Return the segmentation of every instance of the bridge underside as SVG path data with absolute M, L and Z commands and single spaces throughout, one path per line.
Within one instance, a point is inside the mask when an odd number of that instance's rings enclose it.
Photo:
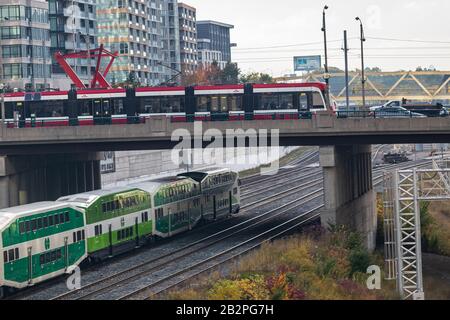
M 371 145 L 348 145 L 346 146 L 329 146 L 320 148 L 320 162 L 323 169 L 324 183 L 324 195 L 325 207 L 321 215 L 322 226 L 326 228 L 343 225 L 347 227 L 351 230 L 357 231 L 365 237 L 365 245 L 372 251 L 375 247 L 375 241 L 377 225 L 376 212 L 375 195 L 372 184 L 372 176 Z
M 41 201 L 55 200 L 61 196 L 94 190 L 101 188 L 100 163 L 100 159 L 97 153 L 87 153 L 83 154 L 58 155 L 52 154 L 48 155 L 18 156 L 0 156 L 0 208 L 4 208 Z

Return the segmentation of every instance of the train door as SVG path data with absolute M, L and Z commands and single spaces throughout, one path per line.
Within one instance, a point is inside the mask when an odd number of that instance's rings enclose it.
M 140 245 L 139 236 L 139 230 L 138 217 L 136 217 L 135 220 L 135 225 L 136 241 L 136 247 L 137 249 Z M 143 220 L 142 222 L 144 222 Z
M 32 256 L 32 247 L 28 247 L 27 251 L 28 255 L 27 260 L 28 258 L 28 283 L 31 284 L 32 284 L 33 277 L 33 273 Z
M 108 230 L 109 234 L 109 256 L 112 257 L 113 255 L 113 241 L 112 230 L 112 226 L 113 225 L 109 224 L 109 232 Z
M 217 206 L 216 195 L 214 195 L 213 198 L 213 219 L 216 220 L 217 216 Z
M 229 210 L 230 216 L 233 212 L 232 207 L 232 191 L 229 191 Z
M 65 263 L 65 270 L 66 272 L 69 265 L 69 254 L 68 243 L 68 239 L 66 236 L 64 239 L 64 247 L 65 257 L 64 255 Z
M 94 124 L 97 125 L 111 124 L 112 122 L 112 109 L 111 100 L 109 99 L 95 99 L 93 102 L 93 106 Z

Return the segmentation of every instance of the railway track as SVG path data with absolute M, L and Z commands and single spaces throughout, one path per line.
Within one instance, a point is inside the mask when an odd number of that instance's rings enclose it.
M 322 196 L 322 188 L 312 192 L 269 211 L 254 217 L 232 227 L 218 232 L 205 238 L 190 244 L 185 247 L 173 252 L 168 256 L 159 257 L 115 274 L 111 276 L 85 286 L 76 292 L 69 292 L 56 297 L 55 300 L 68 299 L 72 299 L 81 300 L 94 298 L 100 294 L 109 294 L 117 285 L 126 284 L 140 278 L 151 275 L 156 271 L 169 264 L 175 264 L 192 255 L 238 235 L 260 226 L 269 221 L 291 212 L 291 210 L 297 209 Z
M 153 281 L 147 278 L 166 265 L 177 261 L 225 240 L 256 227 L 269 220 L 275 219 L 290 211 L 305 205 L 323 196 L 323 188 L 318 188 L 309 194 L 263 214 L 255 217 L 231 228 L 219 232 L 206 239 L 199 240 L 196 244 L 192 244 L 171 255 L 166 261 L 160 259 L 141 265 L 138 269 L 145 265 L 145 269 L 135 273 L 134 269 L 125 271 L 108 279 L 111 283 L 105 285 L 105 279 L 90 285 L 81 290 L 87 290 L 100 283 L 101 287 L 77 297 L 76 299 L 91 299 L 99 296 L 108 299 L 124 300 L 129 299 L 144 299 L 164 292 L 176 286 L 239 256 L 259 246 L 266 241 L 270 241 L 311 220 L 318 218 L 318 212 L 312 217 L 302 214 L 274 227 L 266 228 L 260 233 L 227 249 L 175 271 Z M 112 290 L 120 285 L 128 286 L 130 282 L 143 278 L 151 282 L 143 286 L 141 280 L 138 288 L 120 296 L 109 296 Z M 383 174 L 379 172 L 374 178 L 374 185 L 382 182 Z M 56 299 L 63 299 L 70 298 L 71 292 L 66 295 L 60 296 Z M 112 280 L 123 274 L 128 276 L 117 281 Z M 315 183 L 311 181 L 312 185 L 304 188 L 311 188 Z M 272 235 L 273 231 L 277 231 L 276 236 Z M 292 190 L 287 190 L 283 194 L 288 193 Z M 216 238 L 219 234 L 224 236 Z M 235 230 L 227 234 L 231 230 Z
M 281 181 L 276 183 L 271 190 L 276 189 L 287 184 L 292 181 L 296 180 L 300 181 L 320 175 L 319 169 L 314 172 L 314 170 L 305 170 L 304 166 L 299 169 L 291 169 L 293 168 L 285 169 L 287 171 L 282 173 L 281 179 L 279 179 L 279 175 L 266 178 L 260 176 L 259 180 L 250 182 L 250 184 L 254 186 L 263 183 L 269 179 L 276 178 Z M 244 211 L 242 212 L 249 212 L 254 209 L 275 201 L 277 197 L 286 196 L 297 194 L 308 189 L 315 187 L 321 183 L 322 179 L 318 177 L 318 179 L 306 183 L 302 186 L 297 186 L 277 193 L 277 194 L 263 202 L 261 201 L 257 201 L 247 204 L 243 207 Z M 224 235 L 216 241 L 212 241 L 214 237 L 218 237 L 218 232 L 205 238 L 195 241 L 197 242 L 190 243 L 184 248 L 171 252 L 169 256 L 165 257 L 167 259 L 180 259 L 179 256 L 183 256 L 182 250 L 188 250 L 187 247 L 196 246 L 196 250 L 199 251 L 198 246 L 207 246 L 203 249 L 215 244 L 211 242 L 218 243 L 230 238 L 231 235 L 227 237 Z M 105 286 L 110 289 L 98 289 L 101 290 L 108 290 L 132 280 L 127 279 L 115 284 L 107 285 L 105 279 L 101 279 L 96 282 L 92 282 L 81 289 L 84 290 L 88 290 L 93 288 L 96 286 Z M 254 226 L 258 226 L 263 222 L 256 223 L 258 219 L 263 219 L 264 215 L 258 215 L 222 231 L 230 232 L 230 229 L 237 228 L 255 222 Z M 251 192 L 244 192 L 245 195 L 251 194 L 248 196 L 243 198 L 244 201 L 250 199 L 268 192 L 267 187 L 261 187 Z M 69 292 L 53 298 L 58 299 L 74 299 L 78 299 L 73 296 L 74 292 Z M 316 161 L 314 158 L 318 156 L 317 152 L 312 152 L 311 154 L 307 154 L 303 159 L 307 163 L 309 161 Z M 374 169 L 374 173 L 381 171 L 390 170 L 399 167 L 398 165 L 392 165 Z M 205 230 L 207 228 L 219 227 L 222 225 L 223 221 L 219 221 L 204 226 Z M 171 262 L 164 263 L 162 260 L 150 262 L 146 261 L 147 267 L 149 263 L 154 265 L 158 264 L 159 268 Z M 144 271 L 140 271 L 145 273 L 134 272 L 134 276 L 133 279 L 137 279 L 140 277 L 152 272 L 153 271 Z M 129 269 L 118 273 L 122 275 L 111 275 L 114 277 L 127 276 L 131 276 L 131 273 Z M 82 299 L 88 299 L 93 297 L 97 294 L 88 293 L 85 297 L 77 291 L 76 291 Z M 374 176 L 374 184 L 379 184 L 382 180 L 382 174 Z M 279 208 L 271 210 L 265 215 L 270 214 L 274 215 L 275 210 L 283 210 L 280 206 Z M 420 162 L 415 164 L 405 168 L 420 166 Z M 126 299 L 134 297 L 133 295 L 129 296 L 123 295 L 121 298 L 125 297 Z M 293 177 L 293 174 L 301 174 L 304 173 L 303 175 Z M 142 263 L 134 268 L 143 267 Z M 110 282 L 114 282 L 113 278 L 110 278 Z M 283 180 L 287 175 L 290 178 Z M 283 214 L 282 213 L 275 215 L 277 217 Z M 208 240 L 210 244 L 203 243 Z M 200 227 L 195 230 L 199 231 L 202 227 Z M 320 192 L 319 188 L 314 192 Z M 321 198 L 322 194 L 316 196 Z M 291 210 L 294 208 L 289 208 L 285 210 Z M 427 162 L 423 162 L 422 166 Z M 163 285 L 162 281 L 159 285 Z M 305 203 L 300 204 L 305 206 Z M 188 255 L 193 252 L 185 254 Z M 299 199 L 300 201 L 303 197 Z M 290 204 L 293 205 L 294 202 Z

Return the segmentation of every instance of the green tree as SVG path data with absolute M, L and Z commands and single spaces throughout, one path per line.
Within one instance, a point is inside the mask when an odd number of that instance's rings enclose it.
M 268 74 L 255 72 L 251 72 L 253 73 L 245 74 L 241 75 L 240 81 L 243 83 L 254 83 L 259 84 L 270 83 L 274 83 L 274 81 L 273 77 Z
M 239 79 L 239 76 L 241 72 L 236 63 L 228 63 L 225 67 L 219 74 L 221 84 L 234 84 L 238 83 Z

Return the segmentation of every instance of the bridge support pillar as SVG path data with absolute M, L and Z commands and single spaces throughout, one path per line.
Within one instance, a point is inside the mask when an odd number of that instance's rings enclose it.
M 53 201 L 62 196 L 94 190 L 101 188 L 100 161 L 100 154 L 96 153 L 85 153 L 81 154 L 68 154 L 28 155 L 0 156 L 0 208 L 4 208 L 41 201 Z
M 320 162 L 323 169 L 324 181 L 324 197 L 325 207 L 321 215 L 322 226 L 327 228 L 331 225 L 341 226 L 342 225 L 346 226 L 351 230 L 359 232 L 364 238 L 366 247 L 372 251 L 375 247 L 375 242 L 377 223 L 376 212 L 375 195 L 372 184 L 372 176 L 371 145 L 355 145 L 353 146 L 329 146 L 320 148 Z

